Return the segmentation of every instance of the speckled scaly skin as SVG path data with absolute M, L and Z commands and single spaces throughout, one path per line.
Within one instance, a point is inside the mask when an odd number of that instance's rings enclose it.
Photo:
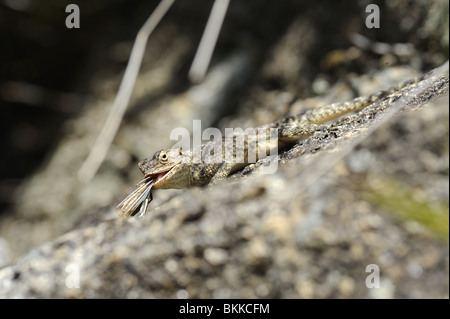
M 139 167 L 145 176 L 154 176 L 156 180 L 153 189 L 185 188 L 197 185 L 205 185 L 209 183 L 216 183 L 224 179 L 229 175 L 252 162 L 247 159 L 248 154 L 259 154 L 253 143 L 257 137 L 256 133 L 244 135 L 246 142 L 230 146 L 223 146 L 223 141 L 213 141 L 201 146 L 202 157 L 200 162 L 193 161 L 193 150 L 171 149 L 157 151 L 151 158 L 145 158 L 139 163 Z M 265 137 L 259 142 L 258 147 L 267 149 L 280 148 L 293 143 L 302 137 L 311 135 L 325 123 L 329 121 L 340 117 L 348 113 L 360 110 L 382 99 L 387 98 L 392 95 L 402 95 L 401 90 L 407 87 L 411 88 L 432 74 L 434 70 L 415 78 L 365 97 L 359 97 L 343 103 L 335 103 L 310 110 L 302 114 L 287 117 L 279 121 L 260 127 L 267 132 Z M 211 164 L 209 150 L 215 147 L 222 147 L 222 158 Z M 276 145 L 274 145 L 274 139 L 270 138 L 269 129 L 276 129 L 277 134 Z M 235 154 L 241 152 L 245 154 L 244 161 L 235 161 Z M 227 148 L 233 155 L 231 161 L 225 158 Z M 241 134 L 235 134 L 224 138 L 233 138 Z M 262 156 L 256 156 L 256 161 Z M 266 151 L 266 156 L 271 152 Z M 216 145 L 220 142 L 221 146 Z

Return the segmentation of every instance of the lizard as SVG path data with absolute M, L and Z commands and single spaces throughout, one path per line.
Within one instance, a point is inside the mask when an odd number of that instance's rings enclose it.
M 417 77 L 367 96 L 357 97 L 349 101 L 331 104 L 309 110 L 300 114 L 286 117 L 281 120 L 259 127 L 257 133 L 247 134 L 233 134 L 218 141 L 214 140 L 203 145 L 198 149 L 183 150 L 182 148 L 172 148 L 158 151 L 150 158 L 143 159 L 138 165 L 145 178 L 137 185 L 137 189 L 123 200 L 117 207 L 120 211 L 119 216 L 123 219 L 138 214 L 139 218 L 145 214 L 149 203 L 152 199 L 151 189 L 179 189 L 210 184 L 215 184 L 223 180 L 233 173 L 254 162 L 270 154 L 272 149 L 280 149 L 293 144 L 303 137 L 311 136 L 315 132 L 324 128 L 325 123 L 349 113 L 358 111 L 378 101 L 395 94 L 401 97 L 401 91 L 416 84 L 429 77 L 435 71 L 432 70 Z M 239 137 L 245 139 L 241 146 L 234 142 Z M 201 156 L 195 161 L 193 160 L 195 152 Z M 250 154 L 255 154 L 251 161 L 249 158 Z M 271 130 L 276 132 L 275 140 Z M 210 159 L 216 155 L 215 160 Z M 227 143 L 227 138 L 232 143 Z

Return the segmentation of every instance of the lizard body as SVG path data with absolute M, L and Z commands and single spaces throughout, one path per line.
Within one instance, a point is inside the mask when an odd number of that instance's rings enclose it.
M 346 102 L 327 105 L 262 126 L 255 130 L 234 132 L 221 140 L 208 142 L 200 147 L 188 150 L 177 148 L 157 151 L 151 158 L 145 158 L 138 164 L 145 178 L 137 185 L 137 189 L 123 200 L 118 206 L 120 210 L 119 215 L 122 219 L 139 213 L 142 217 L 146 212 L 148 204 L 152 200 L 151 189 L 177 189 L 216 183 L 224 179 L 231 174 L 271 154 L 273 150 L 278 150 L 294 143 L 303 137 L 310 136 L 324 127 L 324 123 L 340 117 L 348 113 L 360 110 L 380 100 L 388 99 L 394 101 L 403 95 L 407 95 L 409 90 L 423 80 L 427 79 L 435 71 L 434 70 L 385 90 L 363 97 L 358 97 Z M 444 82 L 448 83 L 448 72 L 446 72 Z
M 201 161 L 197 162 L 193 161 L 194 150 L 170 149 L 157 151 L 152 158 L 145 158 L 139 164 L 139 168 L 146 177 L 155 176 L 154 189 L 177 189 L 205 185 L 209 183 L 216 183 L 249 164 L 255 162 L 263 157 L 265 148 L 266 156 L 271 154 L 270 150 L 282 148 L 297 141 L 302 137 L 311 136 L 315 131 L 320 129 L 322 124 L 351 112 L 357 111 L 406 87 L 419 82 L 430 74 L 426 73 L 416 78 L 409 80 L 386 90 L 383 90 L 368 96 L 355 98 L 349 101 L 341 103 L 335 103 L 310 110 L 302 114 L 287 117 L 279 121 L 259 127 L 257 132 L 265 134 L 262 138 L 258 138 L 258 134 L 235 134 L 226 137 L 221 141 L 212 141 L 205 144 L 200 148 Z M 222 145 L 221 158 L 211 163 L 209 150 L 221 148 L 218 144 Z M 227 139 L 233 140 L 240 137 L 246 141 L 242 144 L 235 143 L 231 146 L 222 142 Z M 277 133 L 275 145 L 269 130 L 274 128 Z M 244 161 L 236 161 L 236 155 L 240 152 L 244 154 Z M 248 159 L 249 154 L 257 154 L 252 161 Z M 232 158 L 225 158 L 227 151 L 233 154 Z

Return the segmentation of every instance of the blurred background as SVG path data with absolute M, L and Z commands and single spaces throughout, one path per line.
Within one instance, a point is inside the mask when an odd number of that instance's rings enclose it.
M 320 103 L 329 103 L 376 91 L 375 86 L 358 84 L 362 75 L 373 76 L 378 72 L 396 70 L 377 78 L 380 85 L 395 84 L 436 67 L 448 60 L 449 23 L 448 0 L 324 1 L 317 2 L 293 0 L 277 1 L 259 0 L 241 1 L 231 0 L 205 80 L 197 85 L 189 82 L 188 73 L 213 4 L 210 0 L 177 0 L 150 37 L 132 99 L 118 134 L 104 162 L 94 179 L 85 185 L 78 180 L 77 173 L 99 133 L 116 94 L 137 32 L 159 2 L 155 0 L 38 1 L 34 0 L 0 0 L 0 144 L 0 257 L 0 267 L 11 263 L 35 245 L 52 239 L 77 226 L 115 218 L 112 208 L 130 191 L 141 176 L 137 166 L 139 160 L 173 144 L 168 137 L 174 127 L 191 128 L 192 119 L 202 119 L 207 126 L 224 127 L 253 127 L 274 121 Z M 448 111 L 436 126 L 433 148 L 440 164 L 433 166 L 433 181 L 440 180 L 433 188 L 437 201 L 447 203 L 444 207 L 448 222 L 448 167 L 440 161 L 448 159 Z M 80 29 L 65 28 L 66 6 L 75 2 L 81 9 Z M 367 29 L 365 6 L 375 2 L 381 10 L 380 29 Z M 174 195 L 160 193 L 161 203 Z M 300 98 L 306 101 L 302 106 L 292 103 Z M 356 163 L 364 160 L 364 156 L 355 158 Z M 313 100 L 317 96 L 326 96 L 321 100 Z

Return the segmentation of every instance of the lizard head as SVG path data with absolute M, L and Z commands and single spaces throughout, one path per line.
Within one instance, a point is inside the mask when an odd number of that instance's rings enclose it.
M 146 158 L 138 164 L 141 171 L 147 177 L 153 176 L 155 180 L 153 188 L 156 189 L 168 189 L 185 188 L 190 186 L 190 169 L 186 160 L 187 155 L 183 154 L 181 147 L 180 149 L 172 149 L 157 151 L 152 158 Z

